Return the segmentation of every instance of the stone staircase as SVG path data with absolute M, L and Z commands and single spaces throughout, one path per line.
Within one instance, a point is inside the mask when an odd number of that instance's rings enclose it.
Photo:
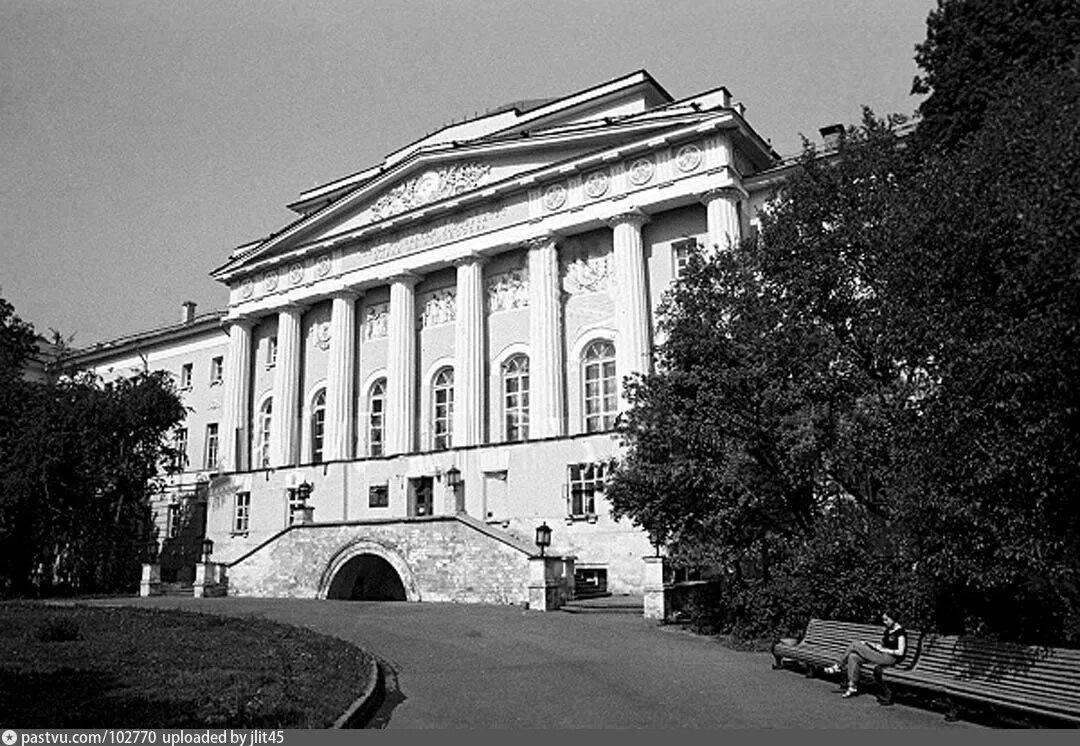
M 172 597 L 194 597 L 194 591 L 192 583 L 174 582 L 162 582 L 159 587 L 159 593 L 156 595 Z
M 640 616 L 644 613 L 643 596 L 630 594 L 622 595 L 613 595 L 608 592 L 603 595 L 586 598 L 576 598 L 562 606 L 560 610 L 569 613 L 617 613 L 632 614 Z

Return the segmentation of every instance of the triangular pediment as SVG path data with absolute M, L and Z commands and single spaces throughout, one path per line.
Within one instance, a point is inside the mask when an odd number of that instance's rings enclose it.
M 704 120 L 731 116 L 730 95 L 721 88 L 676 103 L 643 71 L 561 99 L 495 111 L 477 119 L 452 125 L 396 151 L 377 167 L 305 192 L 293 207 L 302 217 L 267 239 L 240 247 L 214 275 L 225 282 L 279 257 L 331 245 L 409 221 L 423 221 L 474 207 L 484 200 L 499 200 L 526 191 L 530 186 L 575 171 L 583 164 L 619 158 L 622 150 L 657 141 L 678 130 L 692 128 Z

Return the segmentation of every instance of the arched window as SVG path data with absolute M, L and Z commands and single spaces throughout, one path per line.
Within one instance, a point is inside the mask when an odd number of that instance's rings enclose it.
M 384 437 L 384 422 L 386 391 L 386 378 L 380 378 L 373 383 L 369 391 L 368 400 L 368 455 L 373 456 L 382 456 L 384 451 L 383 441 Z
M 591 343 L 585 349 L 582 357 L 585 431 L 589 433 L 609 430 L 614 427 L 617 413 L 617 387 L 614 344 L 606 340 L 599 340 Z
M 506 360 L 502 366 L 502 378 L 505 433 L 505 441 L 521 441 L 528 438 L 529 424 L 529 358 L 523 354 L 517 354 Z
M 437 450 L 445 450 L 451 447 L 452 442 L 454 382 L 453 369 L 449 367 L 443 367 L 437 372 L 433 380 L 432 395 L 432 449 Z
M 322 463 L 324 452 L 325 418 L 326 412 L 326 389 L 322 388 L 317 392 L 312 401 L 311 420 L 311 463 Z
M 258 419 L 258 437 L 256 455 L 257 468 L 266 468 L 270 466 L 271 457 L 270 446 L 270 438 L 272 415 L 272 398 L 267 398 L 260 408 Z

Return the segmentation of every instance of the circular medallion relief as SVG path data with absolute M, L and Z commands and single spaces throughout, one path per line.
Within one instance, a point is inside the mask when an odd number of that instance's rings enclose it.
M 430 201 L 435 198 L 439 190 L 440 178 L 438 173 L 434 171 L 428 171 L 419 177 L 416 184 L 416 194 L 421 202 L 425 202 Z
M 686 144 L 677 151 L 675 159 L 676 165 L 679 170 L 683 172 L 687 172 L 692 171 L 698 167 L 702 160 L 702 151 L 696 144 Z
M 560 184 L 556 184 L 547 188 L 544 193 L 543 200 L 545 207 L 549 210 L 555 210 L 561 207 L 565 204 L 567 196 L 566 188 Z
M 629 170 L 629 178 L 632 184 L 640 186 L 650 181 L 654 173 L 654 166 L 652 161 L 647 158 L 642 158 L 631 163 Z
M 276 271 L 268 271 L 263 275 L 262 282 L 264 290 L 268 291 L 272 291 L 277 287 L 278 279 Z
M 323 255 L 316 260 L 315 269 L 318 276 L 323 277 L 330 273 L 331 266 L 329 256 Z
M 249 278 L 244 280 L 240 287 L 240 293 L 242 298 L 250 298 L 254 292 L 254 284 L 253 279 Z
M 303 279 L 304 268 L 299 262 L 295 262 L 290 265 L 288 274 L 290 283 L 297 284 Z
M 594 171 L 586 177 L 584 189 L 587 196 L 594 199 L 600 197 L 607 191 L 609 183 L 609 177 L 605 171 Z

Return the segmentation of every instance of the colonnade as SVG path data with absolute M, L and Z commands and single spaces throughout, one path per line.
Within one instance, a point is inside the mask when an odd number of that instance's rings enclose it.
M 549 234 L 526 241 L 529 276 L 530 438 L 564 436 L 566 419 L 564 350 L 560 277 L 556 234 Z M 485 303 L 483 277 L 484 256 L 473 254 L 456 261 L 453 446 L 471 446 L 483 443 L 486 352 L 484 341 Z M 651 358 L 651 324 L 642 229 L 650 217 L 635 208 L 613 216 L 607 222 L 613 233 L 613 264 L 615 283 L 616 369 L 619 377 L 649 371 Z M 413 452 L 417 448 L 417 377 L 416 284 L 423 278 L 408 272 L 388 278 L 390 290 L 386 368 L 385 455 Z M 357 325 L 356 303 L 363 292 L 347 287 L 332 293 L 323 460 L 331 461 L 353 459 L 356 397 Z M 284 467 L 300 463 L 301 420 L 299 407 L 302 306 L 293 303 L 276 309 L 278 324 L 271 425 L 271 467 Z M 255 318 L 229 318 L 229 342 L 224 384 L 221 463 L 224 471 L 250 470 L 251 379 Z M 728 188 L 709 192 L 700 197 L 706 207 L 708 248 L 724 248 L 740 239 L 738 201 L 744 196 L 741 190 Z

